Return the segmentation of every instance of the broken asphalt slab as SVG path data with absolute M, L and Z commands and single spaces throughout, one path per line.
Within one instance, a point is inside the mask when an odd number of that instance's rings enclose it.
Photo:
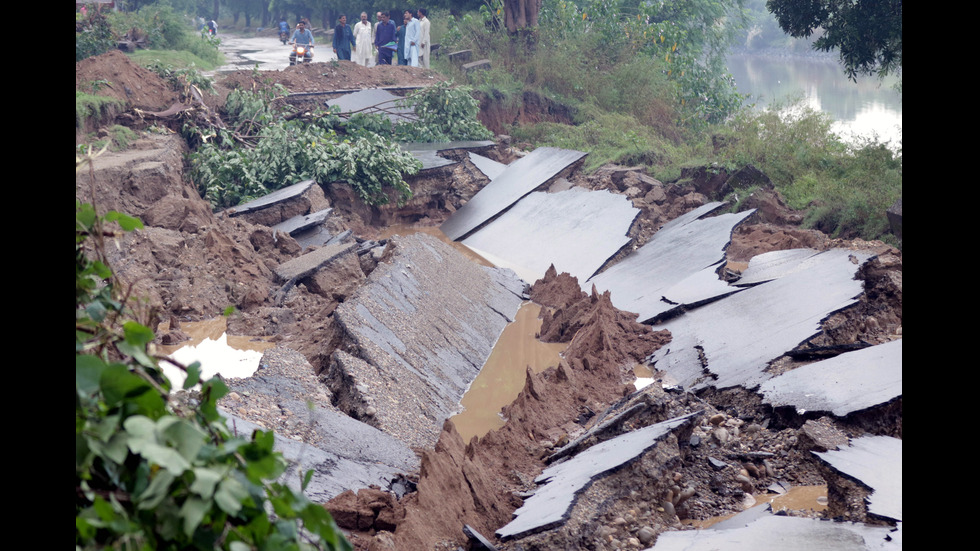
M 903 521 L 902 504 L 902 440 L 887 436 L 867 436 L 852 440 L 851 445 L 843 449 L 824 452 L 811 452 L 831 469 L 859 483 L 873 491 L 867 499 L 867 509 L 869 514 L 897 521 Z
M 794 271 L 783 277 L 750 288 L 707 305 L 694 309 L 655 328 L 671 330 L 672 342 L 650 357 L 657 369 L 668 372 L 678 383 L 689 389 L 711 386 L 721 389 L 737 386 L 753 389 L 772 376 L 764 371 L 769 363 L 820 332 L 822 322 L 831 314 L 855 303 L 863 290 L 863 283 L 855 278 L 856 271 L 873 255 L 842 249 L 833 249 L 808 258 L 806 271 Z
M 343 344 L 330 358 L 328 382 L 335 395 L 335 402 L 343 411 L 363 419 L 414 447 L 428 448 L 435 444 L 444 421 L 460 409 L 459 400 L 481 369 L 506 324 L 512 321 L 524 297 L 524 285 L 511 271 L 477 266 L 446 243 L 422 233 L 403 238 L 392 238 L 393 252 L 390 260 L 379 263 L 364 285 L 334 311 Z
M 305 180 L 305 181 L 277 190 L 262 197 L 249 202 L 232 207 L 223 211 L 229 216 L 238 216 L 262 210 L 270 207 L 278 203 L 282 203 L 293 199 L 298 198 L 308 191 L 316 183 L 312 180 Z
M 277 277 L 282 281 L 300 280 L 311 275 L 319 269 L 343 255 L 353 251 L 356 243 L 351 242 L 327 245 L 281 264 L 275 270 Z
M 333 210 L 332 208 L 328 208 L 306 215 L 296 216 L 274 226 L 273 229 L 287 233 L 293 236 L 320 225 L 329 217 Z
M 543 277 L 549 266 L 553 264 L 559 273 L 566 272 L 582 281 L 588 279 L 611 257 L 630 241 L 627 232 L 639 212 L 625 196 L 604 191 L 590 191 L 578 186 L 564 191 L 555 193 L 535 192 L 528 195 L 491 222 L 469 236 L 461 242 L 498 266 L 512 268 L 524 281 L 533 282 Z
M 359 91 L 343 95 L 325 102 L 328 107 L 339 107 L 342 116 L 349 116 L 356 113 L 375 114 L 382 114 L 394 123 L 415 121 L 417 117 L 412 107 L 398 104 L 406 98 L 404 98 L 382 89 L 364 89 Z
M 886 403 L 902 396 L 902 338 L 891 342 L 839 355 L 833 358 L 805 365 L 768 380 L 761 384 L 759 391 L 764 397 L 763 401 L 775 407 L 792 406 L 801 414 L 808 412 L 830 412 L 839 417 Z
M 621 310 L 639 314 L 638 321 L 645 322 L 684 303 L 698 303 L 737 291 L 713 275 L 714 265 L 722 261 L 734 228 L 755 211 L 706 217 L 726 203 L 714 202 L 702 206 L 667 223 L 644 245 L 622 260 L 588 281 L 580 279 L 582 289 L 588 291 L 594 283 L 599 292 L 610 291 L 613 304 Z
M 494 160 L 472 152 L 468 152 L 469 159 L 488 179 L 492 180 L 501 174 L 507 167 L 507 165 Z
M 509 208 L 522 198 L 561 173 L 581 161 L 586 156 L 584 152 L 547 147 L 540 147 L 524 157 L 512 163 L 495 179 L 488 184 L 444 222 L 440 228 L 450 240 L 460 240 L 494 217 Z
M 774 515 L 767 512 L 760 515 L 758 506 L 708 529 L 665 532 L 659 535 L 655 546 L 646 551 L 684 551 L 707 550 L 744 551 L 846 551 L 899 550 L 903 547 L 897 531 L 893 528 L 855 523 Z
M 656 445 L 673 431 L 689 423 L 701 413 L 699 412 L 640 428 L 595 445 L 579 453 L 567 461 L 546 468 L 535 481 L 543 485 L 514 512 L 515 519 L 495 532 L 501 540 L 522 537 L 560 525 L 566 520 L 577 495 L 591 484 L 596 479 L 632 461 Z
M 289 465 L 279 480 L 297 491 L 302 490 L 302 477 L 310 468 L 315 472 L 304 492 L 307 497 L 316 503 L 325 502 L 350 488 L 360 488 L 374 485 L 385 487 L 399 474 L 413 471 L 418 468 L 418 459 L 408 447 L 392 437 L 374 428 L 335 411 L 318 408 L 310 414 L 319 433 L 326 438 L 315 446 L 275 434 L 274 449 L 282 453 Z M 253 423 L 229 415 L 228 425 L 236 430 L 238 434 L 246 437 L 256 430 L 268 430 Z M 303 407 L 303 403 L 291 404 Z
M 482 141 L 464 141 L 429 143 L 410 142 L 398 144 L 402 149 L 410 153 L 423 164 L 423 171 L 456 164 L 456 160 L 445 158 L 441 154 L 446 151 L 466 149 L 486 150 L 494 146 L 496 142 L 486 140 Z

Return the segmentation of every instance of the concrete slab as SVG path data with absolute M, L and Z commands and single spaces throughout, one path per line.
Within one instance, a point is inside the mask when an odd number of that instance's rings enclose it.
M 631 240 L 626 235 L 639 212 L 625 196 L 604 191 L 591 191 L 578 186 L 558 193 L 535 192 L 528 195 L 494 220 L 465 239 L 461 242 L 489 260 L 494 257 L 496 265 L 513 269 L 524 280 L 532 283 L 543 276 L 552 263 L 558 272 L 567 272 L 581 281 L 588 279 L 611 257 Z
M 276 268 L 275 272 L 281 281 L 289 281 L 293 279 L 301 279 L 310 275 L 325 265 L 342 255 L 350 253 L 354 250 L 356 243 L 337 243 L 322 247 L 316 250 L 285 262 Z
M 711 386 L 722 388 L 737 386 L 753 388 L 770 378 L 764 371 L 769 362 L 820 332 L 820 324 L 829 315 L 854 303 L 863 290 L 862 282 L 854 279 L 855 273 L 871 256 L 844 249 L 833 249 L 808 258 L 808 268 L 756 286 L 686 313 L 654 328 L 671 330 L 672 342 L 659 350 L 651 357 L 658 370 L 666 371 L 681 385 L 690 389 Z
M 751 509 L 751 514 L 743 526 L 724 529 L 712 529 L 664 532 L 659 535 L 655 546 L 647 551 L 681 551 L 704 550 L 747 551 L 845 551 L 900 550 L 902 546 L 900 540 L 896 542 L 894 536 L 895 530 L 889 527 L 871 526 L 862 524 L 766 514 L 759 516 Z M 730 519 L 726 524 L 741 518 L 746 512 Z
M 394 253 L 390 260 L 380 263 L 356 293 L 338 307 L 334 314 L 347 350 L 356 356 L 345 356 L 338 351 L 332 356 L 328 378 L 341 410 L 358 414 L 371 408 L 372 424 L 412 446 L 426 449 L 434 444 L 445 420 L 458 411 L 460 398 L 481 369 L 506 324 L 513 319 L 523 299 L 523 283 L 510 271 L 478 266 L 447 244 L 433 237 L 420 233 L 403 238 L 393 237 Z
M 593 283 L 600 292 L 610 291 L 613 304 L 619 309 L 639 314 L 639 321 L 644 322 L 677 307 L 663 300 L 669 290 L 680 300 L 697 303 L 712 297 L 732 292 L 728 285 L 720 281 L 709 284 L 712 276 L 701 273 L 722 260 L 734 228 L 752 214 L 754 210 L 733 214 L 724 214 L 712 217 L 704 217 L 725 205 L 720 202 L 712 202 L 679 217 L 666 224 L 643 246 L 626 258 L 588 281 L 580 280 L 583 290 L 590 291 Z M 684 282 L 693 276 L 694 282 Z
M 577 494 L 599 477 L 635 459 L 655 445 L 672 431 L 686 424 L 700 413 L 687 415 L 638 429 L 595 445 L 579 453 L 569 460 L 545 469 L 535 482 L 546 484 L 539 489 L 514 512 L 515 519 L 498 530 L 495 534 L 502 539 L 521 537 L 559 525 L 564 522 Z
M 332 212 L 333 208 L 328 208 L 309 214 L 300 216 L 296 216 L 274 226 L 273 229 L 287 233 L 294 236 L 304 231 L 315 227 L 323 223 L 329 216 Z
M 283 202 L 299 197 L 308 191 L 315 183 L 313 180 L 308 180 L 277 190 L 262 197 L 246 203 L 222 211 L 229 216 L 237 216 L 267 208 L 275 204 Z
M 903 521 L 902 502 L 902 440 L 886 436 L 868 436 L 853 440 L 850 447 L 839 450 L 812 453 L 831 468 L 873 490 L 872 494 L 868 497 L 868 512 L 874 515 L 898 521 Z
M 886 403 L 902 396 L 902 339 L 848 353 L 800 367 L 764 382 L 758 391 L 764 396 L 763 401 L 774 406 L 793 406 L 801 414 L 810 411 L 829 411 L 838 417 Z
M 343 116 L 348 116 L 355 113 L 364 113 L 368 114 L 381 113 L 394 123 L 401 122 L 411 122 L 417 119 L 413 108 L 405 106 L 399 106 L 398 102 L 404 98 L 382 89 L 365 89 L 325 101 L 328 107 L 339 107 Z
M 470 161 L 489 179 L 492 180 L 501 174 L 508 166 L 494 160 L 472 152 L 468 153 Z
M 440 229 L 452 240 L 460 240 L 494 217 L 509 208 L 523 197 L 582 159 L 587 154 L 577 151 L 546 147 L 542 147 L 509 165 L 507 169 L 487 185 L 443 223 Z

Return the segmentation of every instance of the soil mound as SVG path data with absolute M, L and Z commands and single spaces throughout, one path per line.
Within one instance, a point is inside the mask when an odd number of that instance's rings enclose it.
M 396 65 L 386 66 L 365 67 L 349 61 L 334 61 L 327 62 L 315 62 L 288 67 L 280 71 L 263 71 L 239 70 L 216 79 L 218 84 L 222 87 L 230 89 L 242 88 L 249 89 L 269 83 L 280 84 L 292 93 L 314 92 L 397 86 L 411 87 L 426 86 L 445 80 L 444 76 L 429 69 Z
M 76 63 L 76 91 L 113 98 L 126 102 L 127 106 L 154 111 L 161 111 L 180 101 L 177 94 L 167 83 L 155 73 L 134 63 L 127 55 L 120 51 L 114 50 L 107 53 L 85 59 Z

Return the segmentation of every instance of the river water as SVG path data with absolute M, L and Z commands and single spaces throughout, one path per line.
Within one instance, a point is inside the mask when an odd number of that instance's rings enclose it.
M 807 106 L 830 115 L 834 121 L 833 130 L 851 144 L 875 135 L 883 142 L 890 142 L 892 150 L 900 147 L 902 119 L 902 97 L 894 88 L 897 78 L 886 78 L 883 82 L 875 77 L 860 77 L 857 83 L 848 80 L 836 58 L 773 56 L 750 54 L 733 54 L 728 57 L 728 67 L 735 79 L 739 92 L 750 95 L 749 102 L 765 109 L 775 103 L 785 103 L 800 99 Z

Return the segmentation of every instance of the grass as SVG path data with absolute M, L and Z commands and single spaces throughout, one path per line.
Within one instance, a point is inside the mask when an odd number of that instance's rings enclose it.
M 139 50 L 129 56 L 133 61 L 143 66 L 149 66 L 157 62 L 177 68 L 187 68 L 194 67 L 202 71 L 207 71 L 215 69 L 223 63 L 223 57 L 212 60 L 205 59 L 187 50 Z
M 94 95 L 82 92 L 76 90 L 76 130 L 81 129 L 92 123 L 93 118 L 96 122 L 110 118 L 117 109 L 121 109 L 126 105 L 122 101 L 102 96 Z M 92 124 L 94 127 L 98 124 Z

